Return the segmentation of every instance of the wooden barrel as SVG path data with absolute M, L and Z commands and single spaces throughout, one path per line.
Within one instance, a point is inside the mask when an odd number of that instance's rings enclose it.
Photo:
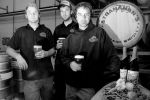
M 116 89 L 111 92 L 109 91 L 116 86 L 116 81 L 113 81 L 106 85 L 102 88 L 93 96 L 91 100 L 150 100 L 150 91 L 141 85 L 139 83 L 137 86 L 138 90 L 137 88 L 136 94 L 137 96 L 133 99 L 129 99 L 127 92 L 131 92 L 127 90 L 122 91 L 124 90 L 116 90 Z
M 104 28 L 107 33 L 110 37 L 114 45 L 118 48 L 122 48 L 124 46 L 128 48 L 132 47 L 137 44 L 137 43 L 141 38 L 145 29 L 145 23 L 144 18 L 142 12 L 136 5 L 126 1 L 118 1 L 113 3 L 112 3 L 107 6 L 103 9 L 99 15 L 97 22 L 98 25 Z
M 0 55 L 0 99 L 3 99 L 8 97 L 11 93 L 11 83 L 13 74 L 11 68 L 11 66 L 9 64 L 9 56 L 7 55 Z
M 13 72 L 13 84 L 14 90 L 13 88 L 14 92 L 20 93 L 23 92 L 23 84 L 22 71 L 18 66 L 17 62 L 13 59 L 11 60 L 11 64 Z

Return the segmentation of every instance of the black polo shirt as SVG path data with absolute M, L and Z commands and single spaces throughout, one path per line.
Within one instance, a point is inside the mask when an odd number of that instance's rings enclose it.
M 60 37 L 64 37 L 65 38 L 71 33 L 72 33 L 73 30 L 74 32 L 74 28 L 77 27 L 77 22 L 76 24 L 73 20 L 72 23 L 68 24 L 70 25 L 65 26 L 64 22 L 56 27 L 54 31 L 54 36 L 55 46 L 56 46 L 58 38 Z
M 39 26 L 35 31 L 28 25 L 17 29 L 10 41 L 9 40 L 8 46 L 16 50 L 20 50 L 20 53 L 26 61 L 28 65 L 28 69 L 27 70 L 23 70 L 23 78 L 26 80 L 35 80 L 39 79 L 46 78 L 52 75 L 53 71 L 53 69 L 51 61 L 51 56 L 40 59 L 35 59 L 33 48 L 33 46 L 37 44 L 38 45 L 42 45 L 42 49 L 46 51 L 54 47 L 54 42 L 52 34 L 50 30 L 43 25 L 39 25 Z

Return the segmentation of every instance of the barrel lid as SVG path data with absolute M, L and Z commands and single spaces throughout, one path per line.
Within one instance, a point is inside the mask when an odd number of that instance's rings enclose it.
M 126 1 L 118 1 L 113 3 L 112 3 L 107 6 L 101 11 L 97 20 L 97 22 L 98 26 L 103 27 L 111 39 L 115 47 L 120 48 L 125 47 L 129 48 L 132 47 L 137 44 L 137 43 L 141 38 L 145 29 L 145 23 L 144 18 L 142 12 L 136 5 Z

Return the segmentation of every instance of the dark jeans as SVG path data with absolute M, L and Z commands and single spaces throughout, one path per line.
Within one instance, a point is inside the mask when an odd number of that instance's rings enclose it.
M 65 92 L 66 88 L 65 79 L 64 73 L 65 75 L 65 70 L 63 65 L 60 60 L 60 59 L 57 58 L 55 61 L 55 69 L 54 80 L 55 86 L 54 84 L 55 90 L 55 94 L 54 98 L 56 98 L 53 100 L 65 100 Z
M 81 89 L 73 87 L 68 85 L 66 85 L 66 100 L 91 100 L 91 99 L 94 95 L 95 94 L 95 90 L 92 88 L 79 88 Z
M 25 100 L 50 100 L 52 99 L 53 91 L 53 77 L 49 77 L 51 78 L 42 79 L 38 80 L 30 81 L 25 80 L 24 83 L 24 90 L 23 88 L 24 92 Z

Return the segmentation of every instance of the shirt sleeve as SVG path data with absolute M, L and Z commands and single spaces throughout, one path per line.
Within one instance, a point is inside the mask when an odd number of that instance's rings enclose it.
M 21 32 L 20 33 L 19 28 L 13 35 L 7 45 L 8 46 L 16 50 L 20 49 L 21 40 L 21 36 L 20 38 Z
M 69 44 L 68 46 L 69 42 L 69 38 L 71 38 L 69 36 L 64 40 L 63 45 L 63 46 L 60 51 L 60 55 L 62 63 L 66 66 L 65 67 L 71 71 L 70 64 L 71 61 L 73 61 L 73 56 L 70 55 L 68 50 L 69 48 Z
M 119 77 L 120 62 L 120 60 L 117 54 L 116 49 L 113 44 L 111 40 L 104 30 L 102 31 L 103 35 L 102 37 L 104 38 L 102 39 L 103 41 L 101 45 L 104 47 L 102 47 L 103 49 L 105 60 L 105 62 L 104 60 L 105 64 L 104 77 L 108 79 L 105 80 L 109 80 L 109 82 L 117 80 Z

